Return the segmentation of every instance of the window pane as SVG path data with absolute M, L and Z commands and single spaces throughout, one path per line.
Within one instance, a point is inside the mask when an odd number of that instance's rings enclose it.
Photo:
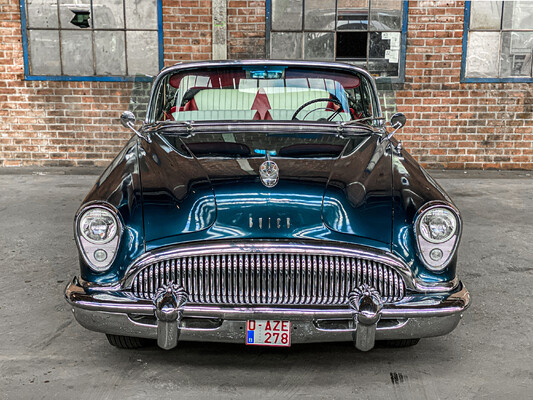
M 272 0 L 272 30 L 298 31 L 302 29 L 303 11 L 303 0 Z
M 36 31 L 30 30 L 29 35 L 31 74 L 36 75 L 61 75 L 59 43 L 59 34 L 58 30 L 46 31 L 40 30 Z
M 500 41 L 500 32 L 470 32 L 468 38 L 468 42 L 466 68 L 466 73 L 468 77 L 498 77 L 498 64 Z
M 305 29 L 317 31 L 322 30 L 335 30 L 335 0 L 306 0 L 305 5 Z
M 304 57 L 305 59 L 324 60 L 334 60 L 334 33 L 318 32 L 311 32 L 305 34 L 305 42 Z
M 368 0 L 338 0 L 338 7 L 337 14 L 338 12 L 337 29 L 342 30 L 367 30 L 368 20 L 368 6 L 369 8 Z
M 63 75 L 78 75 L 82 76 L 87 75 L 94 75 L 92 40 L 92 31 L 85 31 L 63 30 L 61 33 L 61 47 L 62 53 Z
M 336 58 L 358 59 L 362 59 L 366 60 L 367 56 L 367 32 L 337 32 L 337 51 Z
M 159 70 L 158 43 L 158 33 L 155 31 L 126 31 L 127 49 L 128 75 L 143 74 L 152 75 L 156 74 Z
M 126 75 L 125 47 L 123 31 L 95 31 L 94 35 L 95 45 L 96 71 L 96 75 Z
M 386 77 L 393 77 L 398 76 L 398 63 L 393 63 L 386 59 L 369 59 L 368 66 L 368 70 L 371 74 L 375 76 Z
M 302 40 L 303 34 L 299 32 L 273 32 L 271 35 L 271 58 L 288 59 L 302 59 Z
M 511 2 L 507 1 L 504 4 L 503 27 L 505 29 L 533 29 L 533 1 L 515 1 Z
M 127 29 L 157 29 L 157 4 L 156 0 L 143 0 L 129 1 L 125 0 L 126 16 L 126 25 Z
M 94 27 L 98 29 L 120 29 L 124 28 L 124 15 L 123 0 L 93 0 Z
M 27 24 L 28 28 L 58 28 L 57 0 L 27 0 Z
M 402 1 L 394 0 L 374 0 L 371 2 L 370 23 L 370 29 L 373 30 L 385 31 L 390 30 L 401 30 L 402 15 Z
M 531 77 L 531 61 L 533 49 L 533 32 L 502 32 L 502 48 L 500 72 L 502 77 L 523 76 Z
M 71 22 L 76 15 L 76 12 L 90 12 L 90 0 L 60 0 L 60 20 L 61 28 L 66 29 L 83 29 L 76 25 Z M 89 20 L 89 25 L 93 23 Z
M 472 1 L 471 6 L 470 29 L 500 29 L 502 8 L 502 1 Z

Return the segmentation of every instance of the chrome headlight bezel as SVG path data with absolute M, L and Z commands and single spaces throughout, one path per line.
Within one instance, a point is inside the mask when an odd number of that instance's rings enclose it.
M 418 256 L 426 268 L 434 272 L 441 272 L 446 268 L 453 258 L 459 245 L 462 229 L 462 220 L 459 212 L 454 206 L 449 203 L 440 201 L 433 201 L 427 203 L 417 211 L 414 221 L 414 228 L 416 239 Z M 428 213 L 440 209 L 444 210 L 446 215 L 455 217 L 455 228 L 453 232 L 446 236 L 445 240 L 433 240 L 425 235 L 421 229 L 421 223 L 423 219 Z M 440 258 L 436 260 L 431 257 L 432 251 L 436 254 L 441 254 Z
M 123 231 L 123 225 L 118 210 L 112 205 L 106 202 L 95 201 L 84 205 L 77 213 L 75 218 L 74 225 L 75 239 L 81 254 L 86 264 L 94 271 L 99 273 L 107 271 L 113 263 L 116 257 Z M 116 225 L 114 236 L 105 240 L 101 241 L 92 240 L 83 233 L 81 227 L 81 223 L 84 216 L 93 209 L 100 209 L 111 215 Z M 106 258 L 100 262 L 94 254 L 102 249 L 106 254 Z

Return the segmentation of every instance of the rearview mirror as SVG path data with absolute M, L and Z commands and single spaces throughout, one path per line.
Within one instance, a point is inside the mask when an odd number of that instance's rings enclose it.
M 136 119 L 134 114 L 130 111 L 124 111 L 121 116 L 120 119 L 123 126 L 131 129 L 134 124 Z
M 402 113 L 396 113 L 391 117 L 391 121 L 390 122 L 392 127 L 396 129 L 398 129 L 404 126 L 406 122 L 406 116 Z
M 135 115 L 130 111 L 124 111 L 121 116 L 120 118 L 121 124 L 125 127 L 130 129 L 139 137 L 145 140 L 150 143 L 151 139 L 147 136 L 145 136 L 138 131 L 135 127 L 134 125 L 136 120 Z

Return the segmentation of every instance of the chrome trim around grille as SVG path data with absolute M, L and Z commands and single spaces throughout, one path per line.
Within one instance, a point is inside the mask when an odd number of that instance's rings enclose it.
M 132 279 L 131 290 L 134 296 L 141 299 L 152 299 L 159 288 L 173 283 L 186 288 L 191 303 L 202 304 L 265 305 L 269 304 L 284 305 L 296 304 L 303 305 L 319 304 L 324 305 L 347 304 L 348 295 L 353 288 L 366 284 L 375 288 L 380 294 L 385 302 L 397 302 L 405 296 L 405 284 L 400 274 L 391 266 L 376 260 L 344 255 L 311 254 L 287 252 L 283 253 L 257 253 L 240 253 L 197 255 L 191 255 L 156 261 L 143 267 Z

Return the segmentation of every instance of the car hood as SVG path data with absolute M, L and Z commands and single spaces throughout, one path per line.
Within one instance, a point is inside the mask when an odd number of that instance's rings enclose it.
M 391 161 L 385 146 L 374 136 L 365 137 L 350 151 L 335 159 L 272 157 L 279 168 L 279 183 L 271 189 L 261 183 L 258 171 L 265 158 L 203 158 L 189 157 L 177 151 L 161 136 L 153 135 L 152 143 L 143 142 L 140 150 L 139 161 L 142 187 L 145 241 L 148 249 L 156 247 L 190 241 L 239 238 L 260 239 L 328 239 L 355 242 L 365 239 L 387 245 L 391 243 L 392 208 Z

